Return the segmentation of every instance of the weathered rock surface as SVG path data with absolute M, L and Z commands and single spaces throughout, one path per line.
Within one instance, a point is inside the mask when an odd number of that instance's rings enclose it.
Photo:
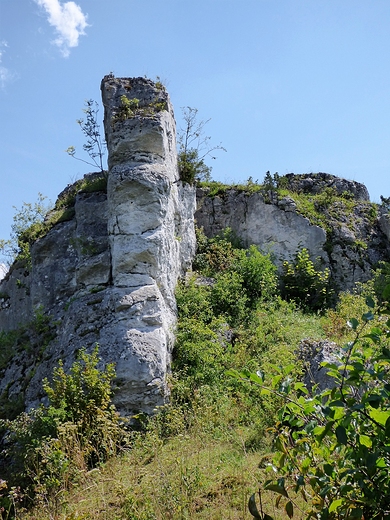
M 102 93 L 105 110 L 105 133 L 109 151 L 107 189 L 78 191 L 66 221 L 58 223 L 32 246 L 32 268 L 16 262 L 0 282 L 0 331 L 11 331 L 34 321 L 29 330 L 30 338 L 21 337 L 16 355 L 0 371 L 0 400 L 15 399 L 25 393 L 27 407 L 36 406 L 43 397 L 42 382 L 62 358 L 66 370 L 71 366 L 79 349 L 83 347 L 89 350 L 99 342 L 102 361 L 115 363 L 117 376 L 115 402 L 122 413 L 130 414 L 139 410 L 149 413 L 165 402 L 168 396 L 166 377 L 169 371 L 176 319 L 175 288 L 178 278 L 190 267 L 195 251 L 194 217 L 208 236 L 214 236 L 229 226 L 246 245 L 255 244 L 263 251 L 272 253 L 279 266 L 303 247 L 308 249 L 313 259 L 320 258 L 324 267 L 328 266 L 340 289 L 351 289 L 356 281 L 364 281 L 370 277 L 370 270 L 378 261 L 390 259 L 390 222 L 388 212 L 369 204 L 367 190 L 363 185 L 326 174 L 286 176 L 292 195 L 280 196 L 275 192 L 261 193 L 229 189 L 216 196 L 210 196 L 209 191 L 182 184 L 178 176 L 174 117 L 167 91 L 145 78 L 116 78 L 110 74 L 102 80 Z M 293 194 L 302 192 L 307 194 L 336 193 L 343 196 L 329 206 L 326 201 L 321 209 L 326 218 L 326 225 L 317 225 L 301 214 Z M 59 197 L 68 199 L 76 186 L 69 186 Z M 317 345 L 311 353 L 314 364 L 323 347 Z M 86 176 L 86 185 L 103 176 L 98 173 Z M 346 207 L 353 197 L 353 211 Z
M 241 238 L 245 245 L 256 244 L 262 251 L 271 253 L 280 268 L 284 260 L 290 260 L 298 250 L 304 247 L 308 249 L 313 260 L 319 259 L 323 267 L 329 267 L 334 284 L 340 290 L 352 290 L 356 282 L 366 282 L 372 275 L 372 269 L 381 260 L 390 260 L 390 222 L 387 212 L 377 213 L 378 209 L 369 202 L 369 196 L 365 186 L 356 182 L 338 178 L 332 175 L 320 173 L 300 175 L 287 174 L 288 188 L 294 190 L 291 196 L 279 197 L 276 191 L 264 193 L 229 189 L 216 196 L 209 196 L 207 188 L 197 190 L 197 209 L 195 216 L 197 225 L 203 228 L 206 236 L 215 236 L 229 226 L 237 236 Z M 315 224 L 298 212 L 298 206 L 294 199 L 294 192 L 312 194 L 324 193 L 327 188 L 338 195 L 347 194 L 346 199 L 340 198 L 328 204 L 326 198 L 319 210 L 325 217 L 326 225 L 320 226 Z
M 296 192 L 310 193 L 315 194 L 323 192 L 325 189 L 329 188 L 335 191 L 338 195 L 351 194 L 357 200 L 368 202 L 370 200 L 367 188 L 362 184 L 358 182 L 344 179 L 327 173 L 315 173 L 303 174 L 297 175 L 292 173 L 286 175 L 288 182 L 289 188 Z
M 0 263 L 0 281 L 4 279 L 8 271 L 7 265 Z
M 11 330 L 32 320 L 38 307 L 51 316 L 57 327 L 55 337 L 35 360 L 23 354 L 5 370 L 0 381 L 0 394 L 6 391 L 10 399 L 25 389 L 27 406 L 36 405 L 42 397 L 42 379 L 50 375 L 54 366 L 63 358 L 66 369 L 70 366 L 81 347 L 91 348 L 98 342 L 100 355 L 105 362 L 115 362 L 117 375 L 115 401 L 122 414 L 141 410 L 148 413 L 166 401 L 168 394 L 166 377 L 169 370 L 176 318 L 174 291 L 177 280 L 190 266 L 195 250 L 195 239 L 193 217 L 195 209 L 195 189 L 189 186 L 183 186 L 178 177 L 174 117 L 168 94 L 150 81 L 142 78 L 123 79 L 106 76 L 102 82 L 102 92 L 105 109 L 105 128 L 109 157 L 107 192 L 79 192 L 76 197 L 73 219 L 56 225 L 32 247 L 32 272 L 15 269 L 0 286 L 8 298 L 0 301 L 0 330 Z M 123 96 L 130 100 L 137 99 L 137 110 L 123 114 Z
M 304 370 L 304 383 L 310 391 L 315 385 L 318 392 L 335 387 L 334 379 L 327 375 L 328 371 L 326 367 L 321 366 L 322 363 L 330 363 L 338 366 L 341 364 L 340 359 L 340 347 L 335 343 L 327 340 L 319 341 L 315 341 L 308 339 L 302 339 L 299 345 L 297 354 L 299 359 L 303 360 Z
M 246 245 L 255 244 L 264 252 L 270 252 L 279 265 L 292 254 L 300 248 L 305 247 L 309 250 L 313 258 L 321 257 L 328 262 L 324 247 L 326 240 L 326 232 L 320 227 L 311 225 L 308 219 L 296 213 L 294 204 L 283 199 L 281 208 L 275 204 L 266 203 L 264 197 L 259 193 L 250 193 L 241 191 L 229 190 L 222 196 L 208 197 L 207 190 L 197 189 L 197 196 L 198 209 L 195 215 L 196 222 L 199 227 L 203 227 L 206 236 L 215 236 L 228 226 Z

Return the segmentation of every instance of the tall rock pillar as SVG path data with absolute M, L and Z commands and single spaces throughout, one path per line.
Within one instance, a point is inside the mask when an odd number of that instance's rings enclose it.
M 166 379 L 174 337 L 176 314 L 174 291 L 178 278 L 190 264 L 195 248 L 193 217 L 195 209 L 195 189 L 181 184 L 178 174 L 174 116 L 169 97 L 164 87 L 145 78 L 116 78 L 110 75 L 103 78 L 101 87 L 105 112 L 104 123 L 108 152 L 109 169 L 107 195 L 108 199 L 108 231 L 111 254 L 112 280 L 113 323 L 101 332 L 101 349 L 106 344 L 117 352 L 116 367 L 118 382 L 116 404 L 123 411 L 141 410 L 149 412 L 166 401 L 168 393 Z

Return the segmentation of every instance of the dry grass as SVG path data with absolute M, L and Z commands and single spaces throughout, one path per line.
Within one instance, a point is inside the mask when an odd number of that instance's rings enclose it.
M 260 451 L 247 451 L 245 447 L 249 431 L 243 428 L 234 430 L 218 439 L 206 431 L 198 424 L 188 433 L 175 436 L 163 442 L 154 431 L 138 435 L 132 448 L 107 463 L 102 467 L 85 474 L 73 491 L 63 494 L 59 504 L 43 502 L 29 512 L 16 517 L 25 520 L 192 520 L 252 520 L 247 506 L 250 495 L 258 490 L 259 483 L 264 477 L 264 469 L 259 469 L 259 462 L 266 456 L 267 447 Z M 288 518 L 282 510 L 275 511 L 271 496 L 263 497 L 263 509 L 281 519 Z

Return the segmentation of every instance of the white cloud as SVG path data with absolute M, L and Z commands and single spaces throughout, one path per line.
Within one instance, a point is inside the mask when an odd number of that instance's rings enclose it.
M 58 33 L 58 37 L 52 42 L 59 47 L 64 57 L 68 57 L 70 53 L 70 48 L 76 47 L 78 44 L 79 36 L 85 34 L 84 29 L 88 26 L 87 21 L 87 16 L 83 14 L 81 9 L 74 1 L 68 1 L 61 5 L 60 0 L 35 0 L 37 4 L 45 9 L 48 15 L 48 22 L 54 27 Z

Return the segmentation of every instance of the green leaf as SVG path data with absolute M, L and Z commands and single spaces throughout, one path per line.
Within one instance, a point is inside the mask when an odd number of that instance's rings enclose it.
M 366 299 L 366 304 L 369 308 L 374 309 L 375 307 L 375 302 L 371 296 L 367 296 Z
M 264 381 L 263 380 L 257 373 L 250 373 L 249 380 L 250 378 L 250 381 L 254 382 L 260 385 L 262 385 Z
M 347 324 L 352 330 L 356 330 L 359 324 L 358 320 L 354 319 L 356 318 L 351 318 L 347 323 Z
M 249 499 L 248 503 L 248 507 L 249 511 L 253 517 L 257 519 L 262 520 L 262 516 L 260 514 L 257 507 L 256 500 L 256 494 L 252 494 Z
M 312 433 L 316 436 L 321 436 L 325 431 L 325 426 L 316 426 L 313 431 Z
M 387 284 L 384 289 L 382 293 L 382 296 L 384 300 L 389 300 L 390 298 L 390 284 Z
M 339 499 L 332 501 L 329 507 L 329 513 L 330 513 L 337 510 L 339 506 L 343 505 L 344 499 L 340 498 L 342 499 Z
M 376 344 L 380 342 L 380 335 L 371 333 L 368 334 L 361 337 L 363 338 L 367 338 L 372 340 Z
M 329 407 L 344 407 L 345 405 L 346 404 L 342 401 L 340 400 L 336 400 L 334 401 L 333 401 L 329 403 Z
M 290 519 L 291 517 L 292 519 L 294 512 L 293 505 L 291 501 L 289 501 L 288 503 L 287 501 L 285 508 L 286 512 Z
M 372 442 L 371 438 L 365 435 L 361 435 L 360 434 L 359 439 L 360 444 L 365 446 L 369 448 L 372 447 Z
M 335 431 L 337 439 L 340 444 L 346 445 L 347 443 L 347 437 L 346 430 L 342 425 L 338 425 Z
M 372 321 L 374 318 L 374 314 L 370 311 L 362 315 L 362 320 L 366 322 L 368 321 Z
M 379 458 L 376 462 L 376 467 L 379 468 L 386 468 L 387 466 L 386 460 L 382 458 Z
M 269 490 L 282 495 L 287 498 L 289 498 L 288 495 L 288 494 L 284 486 L 281 486 L 277 484 L 275 484 L 269 483 L 271 484 L 267 484 L 265 487 L 266 490 Z
M 299 391 L 298 390 L 306 394 L 308 394 L 308 390 L 306 386 L 303 382 L 296 382 L 295 384 L 294 382 L 294 387 L 295 391 Z
M 323 468 L 326 475 L 331 476 L 333 476 L 332 475 L 334 471 L 334 467 L 330 464 L 324 464 Z
M 384 426 L 386 425 L 386 423 L 390 416 L 390 412 L 375 409 L 371 407 L 370 406 L 368 412 L 370 417 L 376 422 Z

